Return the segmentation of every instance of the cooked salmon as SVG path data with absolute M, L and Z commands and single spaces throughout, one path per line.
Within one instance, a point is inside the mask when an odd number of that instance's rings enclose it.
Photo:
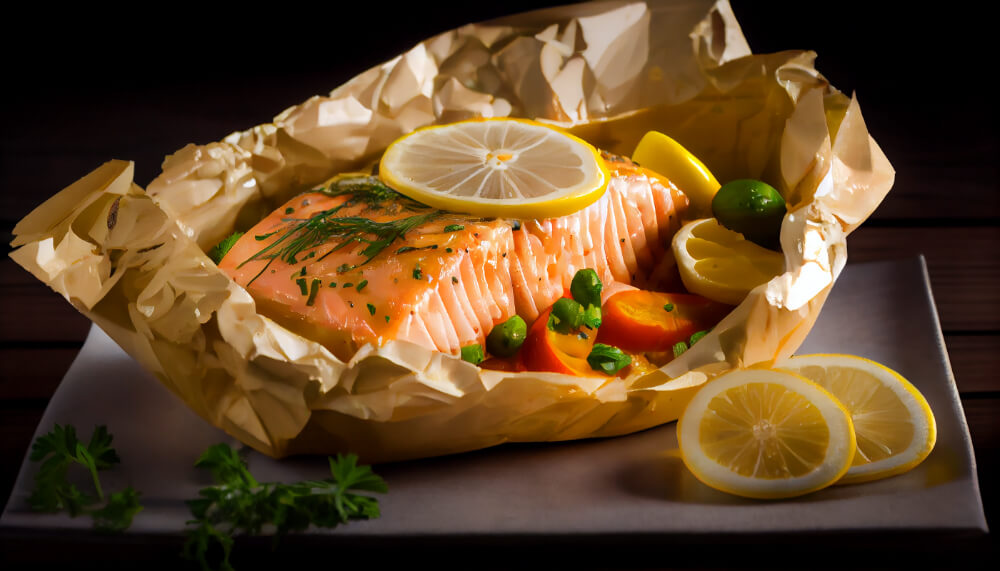
M 610 162 L 612 176 L 606 193 L 589 207 L 567 216 L 542 220 L 484 219 L 429 209 L 394 193 L 323 189 L 294 197 L 245 233 L 223 259 L 219 266 L 252 294 L 261 313 L 298 332 L 323 343 L 340 358 L 347 359 L 364 343 L 380 344 L 392 339 L 409 341 L 437 351 L 457 354 L 463 346 L 483 342 L 493 327 L 516 313 L 530 323 L 567 290 L 577 269 L 594 268 L 604 284 L 604 297 L 626 288 L 657 289 L 674 268 L 669 244 L 687 207 L 687 197 L 665 180 L 620 158 Z

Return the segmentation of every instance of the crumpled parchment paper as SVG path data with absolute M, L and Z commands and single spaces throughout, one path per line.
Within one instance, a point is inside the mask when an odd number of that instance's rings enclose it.
M 811 51 L 752 55 L 727 1 L 596 2 L 549 9 L 463 27 L 432 38 L 332 90 L 281 112 L 274 120 L 207 145 L 189 145 L 164 159 L 162 174 L 145 190 L 134 184 L 132 163 L 111 160 L 44 203 L 15 226 L 12 258 L 73 303 L 202 417 L 255 449 L 273 456 L 354 451 L 369 463 L 445 454 L 516 441 L 549 441 L 624 434 L 675 420 L 696 389 L 713 375 L 732 368 L 787 358 L 806 337 L 846 260 L 846 236 L 872 213 L 891 187 L 895 171 L 867 131 L 857 101 L 837 91 L 814 69 Z M 604 149 L 629 156 L 643 133 L 655 129 L 672 136 L 701 158 L 720 180 L 760 177 L 777 185 L 790 207 L 780 233 L 787 271 L 757 289 L 695 346 L 654 373 L 625 379 L 486 371 L 453 357 L 400 341 L 362 348 L 347 362 L 256 312 L 254 300 L 203 253 L 236 228 L 247 227 L 284 200 L 336 174 L 370 163 L 393 139 L 420 126 L 474 117 L 510 115 L 556 122 Z

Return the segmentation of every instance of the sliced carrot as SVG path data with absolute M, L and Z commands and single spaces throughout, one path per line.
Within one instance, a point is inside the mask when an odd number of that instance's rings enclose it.
M 527 337 L 520 351 L 521 360 L 528 371 L 545 371 L 580 376 L 601 376 L 600 372 L 594 371 L 586 360 L 596 341 L 596 333 L 585 328 L 573 333 L 561 333 L 547 328 L 551 307 L 540 315 L 529 329 Z
M 629 351 L 670 351 L 676 343 L 688 341 L 693 333 L 710 329 L 732 310 L 732 306 L 720 303 L 692 294 L 666 293 L 637 290 L 618 292 L 602 305 L 602 323 L 596 340 Z

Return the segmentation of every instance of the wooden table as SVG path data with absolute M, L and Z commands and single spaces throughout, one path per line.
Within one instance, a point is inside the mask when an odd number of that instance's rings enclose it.
M 13 224 L 40 202 L 111 157 L 136 160 L 136 181 L 143 186 L 157 174 L 162 157 L 187 143 L 216 141 L 230 132 L 270 120 L 276 112 L 341 83 L 355 73 L 395 55 L 426 36 L 464 23 L 523 9 L 532 3 L 520 2 L 502 8 L 485 6 L 429 20 L 420 7 L 407 7 L 398 19 L 378 20 L 367 9 L 353 8 L 343 20 L 319 12 L 279 17 L 260 32 L 262 38 L 228 51 L 200 47 L 227 27 L 237 30 L 260 23 L 248 15 L 225 21 L 217 13 L 189 20 L 164 7 L 157 19 L 144 20 L 109 11 L 101 21 L 69 13 L 62 22 L 28 30 L 30 42 L 3 38 L 8 67 L 0 155 L 0 226 L 8 237 Z M 890 14 L 888 9 L 868 10 L 863 20 L 804 14 L 790 2 L 769 5 L 766 14 L 746 0 L 733 3 L 754 52 L 812 48 L 820 54 L 817 66 L 841 91 L 856 91 L 870 131 L 898 170 L 895 187 L 875 215 L 848 239 L 850 263 L 924 254 L 954 373 L 976 452 L 982 495 L 989 523 L 1000 525 L 1000 317 L 1000 191 L 998 115 L 993 91 L 977 87 L 988 40 L 986 25 L 971 11 L 949 6 L 950 13 Z M 90 324 L 65 302 L 5 257 L 0 262 L 0 497 L 6 498 L 45 406 L 81 345 Z M 969 542 L 939 545 L 930 551 L 940 555 L 960 546 L 982 556 L 998 550 L 989 535 Z M 863 11 L 864 2 L 848 2 L 844 11 Z M 286 53 L 298 58 L 295 63 L 277 66 Z M 158 545 L 159 552 L 173 552 L 177 545 Z M 722 563 L 740 564 L 735 555 Z

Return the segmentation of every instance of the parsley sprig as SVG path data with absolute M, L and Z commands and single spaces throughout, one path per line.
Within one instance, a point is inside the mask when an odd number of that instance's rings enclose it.
M 28 499 L 30 505 L 35 511 L 50 512 L 67 511 L 71 517 L 87 514 L 93 518 L 95 527 L 104 531 L 123 531 L 130 526 L 133 518 L 142 508 L 139 502 L 139 494 L 131 487 L 105 496 L 98 474 L 99 471 L 108 469 L 121 461 L 118 454 L 111 446 L 113 438 L 104 425 L 95 428 L 87 445 L 78 439 L 75 427 L 69 425 L 63 426 L 56 424 L 50 432 L 37 438 L 31 449 L 30 460 L 41 463 L 35 478 L 35 487 Z M 91 476 L 94 494 L 87 493 L 70 481 L 70 468 L 75 464 L 82 466 Z
M 378 500 L 360 492 L 386 493 L 386 483 L 367 466 L 359 466 L 355 455 L 339 455 L 329 461 L 332 478 L 288 484 L 274 482 L 260 483 L 253 477 L 239 453 L 226 444 L 218 444 L 209 448 L 194 465 L 210 470 L 217 484 L 200 490 L 199 498 L 188 502 L 194 519 L 189 521 L 188 537 L 184 549 L 185 556 L 198 561 L 203 569 L 213 569 L 210 553 L 222 551 L 218 569 L 233 570 L 229 560 L 236 534 L 259 535 L 266 526 L 273 526 L 276 540 L 290 532 L 304 530 L 310 526 L 331 528 L 354 519 L 371 519 L 379 516 Z

